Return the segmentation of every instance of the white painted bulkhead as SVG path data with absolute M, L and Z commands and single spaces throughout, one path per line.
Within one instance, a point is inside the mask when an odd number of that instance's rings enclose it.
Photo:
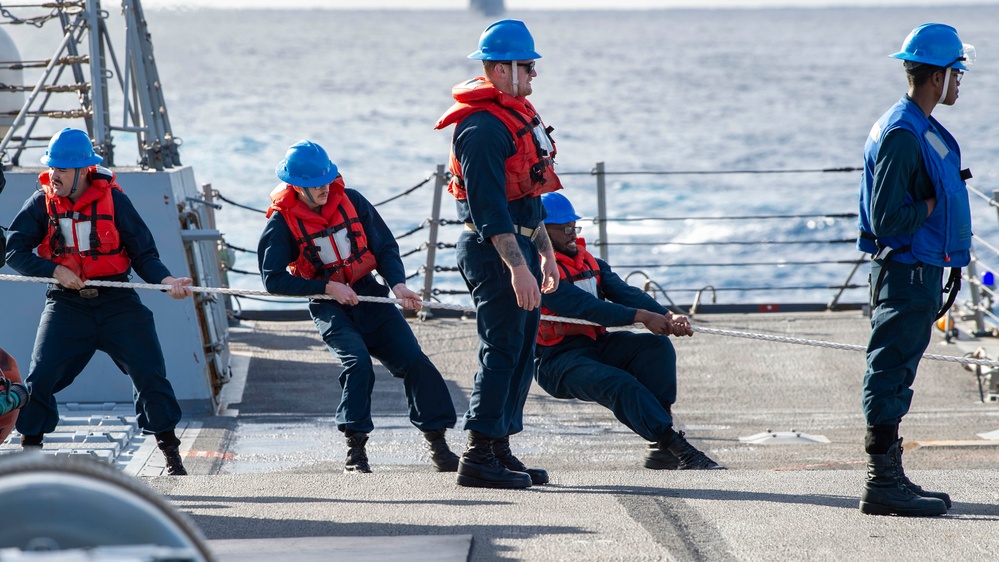
M 214 412 L 218 403 L 212 387 L 228 374 L 228 338 L 222 301 L 214 302 L 211 296 L 197 294 L 192 298 L 177 301 L 155 290 L 138 289 L 141 300 L 153 313 L 160 342 L 166 361 L 167 373 L 186 416 Z M 202 228 L 182 231 L 178 204 L 199 215 L 200 225 L 206 225 L 204 205 L 190 204 L 189 198 L 202 199 L 192 168 L 184 166 L 161 171 L 132 168 L 114 168 L 118 181 L 152 232 L 162 261 L 175 277 L 190 276 L 200 285 L 219 286 L 217 268 L 197 266 L 208 273 L 192 274 L 184 239 L 194 239 L 189 245 L 197 245 L 218 235 L 217 231 Z M 27 375 L 37 326 L 44 305 L 47 283 L 3 282 L 0 286 L 0 302 L 5 321 L 0 323 L 0 345 L 18 361 L 23 374 Z M 98 352 L 73 384 L 56 395 L 61 404 L 77 402 L 132 402 L 132 386 L 130 381 L 104 353 Z M 0 224 L 8 226 L 31 192 L 38 188 L 37 178 L 42 168 L 15 168 L 4 172 L 8 184 L 0 197 Z M 5 274 L 17 275 L 7 264 L 0 271 Z M 131 282 L 145 282 L 133 272 Z M 199 323 L 198 305 L 205 310 Z M 193 252 L 199 259 L 204 260 L 203 252 Z M 217 254 L 207 257 L 217 263 Z

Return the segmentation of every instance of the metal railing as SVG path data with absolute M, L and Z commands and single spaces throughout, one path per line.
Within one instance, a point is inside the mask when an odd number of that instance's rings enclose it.
M 748 248 L 770 244 L 779 247 L 810 245 L 832 246 L 841 245 L 845 249 L 833 259 L 785 259 L 781 257 L 693 263 L 671 260 L 664 263 L 629 263 L 626 258 L 611 262 L 616 271 L 626 279 L 638 274 L 646 277 L 644 289 L 657 298 L 664 298 L 676 309 L 681 310 L 662 287 L 669 285 L 671 293 L 689 293 L 694 301 L 683 311 L 746 310 L 810 310 L 860 308 L 866 305 L 866 294 L 862 302 L 843 302 L 847 290 L 866 288 L 866 281 L 862 284 L 852 283 L 857 271 L 867 260 L 854 249 L 856 238 L 843 235 L 819 239 L 774 240 L 718 240 L 694 242 L 665 239 L 634 240 L 610 240 L 608 224 L 641 221 L 675 222 L 717 221 L 745 223 L 795 220 L 850 221 L 849 230 L 853 231 L 857 213 L 745 214 L 722 216 L 608 216 L 607 180 L 609 176 L 624 175 L 791 174 L 838 173 L 860 171 L 854 168 L 841 168 L 802 170 L 740 170 L 718 171 L 609 172 L 601 161 L 587 172 L 564 172 L 559 175 L 591 176 L 594 180 L 598 214 L 586 221 L 596 224 L 599 234 L 593 245 L 595 253 L 607 261 L 612 248 L 627 249 L 642 246 L 668 246 L 691 247 L 696 251 L 698 246 Z M 406 280 L 422 278 L 422 297 L 427 301 L 467 293 L 463 281 L 455 281 L 457 269 L 451 256 L 440 253 L 453 250 L 454 244 L 448 241 L 450 227 L 460 227 L 462 222 L 445 217 L 443 193 L 449 178 L 444 165 L 438 165 L 435 172 L 421 182 L 375 205 L 382 206 L 396 201 L 433 182 L 434 192 L 429 217 L 420 218 L 417 225 L 395 234 L 400 243 L 425 229 L 425 240 L 411 249 L 402 248 L 402 255 L 410 270 Z M 841 283 L 827 278 L 824 283 L 810 285 L 798 283 L 780 287 L 725 283 L 729 272 L 752 268 L 842 268 Z M 812 303 L 794 303 L 782 298 L 762 306 L 749 304 L 743 300 L 717 304 L 717 294 L 735 292 L 779 291 L 820 292 L 825 296 Z M 697 270 L 704 280 L 695 286 L 683 287 L 662 282 L 666 271 Z M 216 199 L 263 214 L 263 209 L 254 209 L 230 200 L 216 192 Z M 701 303 L 704 291 L 711 291 L 712 303 Z M 230 268 L 229 272 L 255 274 L 256 272 Z M 416 260 L 421 260 L 415 271 L 411 269 Z M 424 192 L 420 197 L 424 200 L 429 199 Z

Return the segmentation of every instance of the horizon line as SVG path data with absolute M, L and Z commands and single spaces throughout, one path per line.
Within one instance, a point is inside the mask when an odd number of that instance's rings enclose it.
M 505 11 L 631 11 L 685 9 L 732 9 L 736 10 L 759 9 L 895 8 L 904 7 L 932 8 L 983 7 L 999 5 L 999 0 L 881 0 L 654 0 L 618 0 L 611 2 L 607 0 L 507 0 Z M 469 0 L 340 0 L 333 2 L 326 0 L 268 0 L 145 0 L 144 6 L 151 10 L 226 9 L 297 10 L 309 9 L 334 11 L 339 10 L 359 10 L 368 11 L 391 10 L 424 11 L 471 11 Z

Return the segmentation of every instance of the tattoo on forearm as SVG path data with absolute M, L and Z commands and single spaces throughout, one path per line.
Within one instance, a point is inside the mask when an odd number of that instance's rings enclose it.
M 511 269 L 521 265 L 526 265 L 526 261 L 517 243 L 515 235 L 511 233 L 496 234 L 493 238 L 493 242 L 502 259 Z
M 551 243 L 543 224 L 539 228 L 541 229 L 538 235 L 535 240 L 539 253 L 543 253 L 551 249 Z

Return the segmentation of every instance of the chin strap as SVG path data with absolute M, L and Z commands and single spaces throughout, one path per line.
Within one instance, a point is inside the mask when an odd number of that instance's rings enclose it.
M 517 97 L 519 95 L 518 88 L 518 64 L 516 60 L 511 61 L 512 82 L 512 88 L 514 97 Z
M 76 168 L 75 171 L 72 187 L 70 191 L 69 196 L 71 196 L 77 191 L 80 174 L 81 168 Z
M 940 97 L 937 104 L 942 104 L 946 98 L 948 93 L 949 87 L 949 82 L 951 78 L 951 67 L 947 67 L 945 71 L 945 77 L 944 86 Z

